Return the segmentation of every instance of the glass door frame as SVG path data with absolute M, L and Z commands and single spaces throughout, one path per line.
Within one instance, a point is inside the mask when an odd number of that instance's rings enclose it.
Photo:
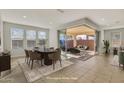
M 99 49 L 99 40 L 98 41 L 98 43 L 96 39 L 98 38 L 98 40 L 100 38 L 95 36 L 97 36 L 96 34 L 97 30 L 88 25 L 84 24 L 83 25 L 79 25 L 66 28 L 66 29 L 62 29 L 57 31 L 58 33 L 58 47 L 60 47 L 59 37 L 59 33 L 64 30 L 65 38 L 65 55 L 67 59 L 67 29 L 72 28 L 80 26 L 86 26 L 87 27 L 95 30 L 95 32 L 94 39 L 95 37 L 94 42 L 94 51 L 93 49 L 94 53 L 95 53 L 99 51 L 98 47 Z M 97 33 L 99 34 L 101 33 Z M 97 35 L 99 36 L 101 35 Z

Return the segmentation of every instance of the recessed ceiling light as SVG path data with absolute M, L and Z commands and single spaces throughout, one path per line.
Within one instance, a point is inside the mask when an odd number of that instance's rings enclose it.
M 27 18 L 27 16 L 23 16 L 23 18 Z

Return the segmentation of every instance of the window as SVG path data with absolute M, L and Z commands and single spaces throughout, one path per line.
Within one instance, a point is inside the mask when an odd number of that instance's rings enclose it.
M 94 40 L 94 36 L 88 36 L 88 40 Z
M 78 40 L 82 39 L 83 40 L 87 40 L 87 35 L 77 35 L 76 38 Z
M 46 37 L 46 32 L 43 32 L 39 31 L 38 34 L 39 44 L 41 45 L 45 45 L 46 44 L 46 40 L 47 36 Z
M 23 29 L 15 28 L 11 28 L 11 36 L 12 44 L 11 42 L 12 49 L 14 49 L 23 48 L 23 44 L 24 34 L 24 30 Z
M 36 46 L 36 31 L 30 30 L 28 31 L 26 31 L 27 46 L 28 48 L 32 48 Z
M 67 36 L 66 39 L 69 40 L 73 40 L 73 37 L 71 36 Z

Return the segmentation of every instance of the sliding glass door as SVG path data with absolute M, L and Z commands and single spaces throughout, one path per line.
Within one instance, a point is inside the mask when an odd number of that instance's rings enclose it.
M 58 33 L 58 42 L 59 46 L 62 50 L 62 52 L 64 56 L 64 57 L 68 58 L 73 57 L 77 57 L 82 56 L 78 54 L 85 52 L 91 54 L 95 54 L 95 52 L 98 52 L 99 44 L 99 31 L 95 31 L 97 30 L 91 28 L 87 26 L 80 26 L 78 27 L 74 27 L 63 30 L 59 30 Z
M 24 35 L 24 29 L 15 28 L 11 28 L 11 49 L 23 49 Z
M 58 30 L 58 46 L 61 48 L 62 52 L 62 56 L 65 57 L 66 57 L 67 46 L 66 48 L 67 44 L 66 43 L 66 30 L 65 29 L 63 30 Z

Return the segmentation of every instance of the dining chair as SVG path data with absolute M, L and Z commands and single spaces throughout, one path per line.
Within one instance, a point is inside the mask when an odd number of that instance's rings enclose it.
M 52 60 L 53 67 L 53 71 L 55 69 L 55 65 L 57 61 L 60 61 L 60 67 L 62 67 L 61 58 L 61 49 L 59 48 L 57 48 L 55 53 L 50 54 L 48 55 L 50 60 Z
M 29 59 L 30 59 L 29 55 L 28 50 L 25 49 L 24 52 L 25 50 L 25 63 L 26 61 L 28 65 L 29 63 Z
M 34 61 L 39 61 L 40 59 L 41 63 L 41 67 L 43 65 L 42 62 L 43 57 L 38 53 L 35 51 L 29 51 L 29 55 L 31 63 L 31 68 L 32 70 Z
M 62 48 L 56 48 L 56 50 L 58 53 L 58 58 L 61 63 L 61 49 Z M 61 65 L 62 65 L 63 64 L 61 64 Z
M 49 49 L 54 50 L 54 47 L 50 47 Z

